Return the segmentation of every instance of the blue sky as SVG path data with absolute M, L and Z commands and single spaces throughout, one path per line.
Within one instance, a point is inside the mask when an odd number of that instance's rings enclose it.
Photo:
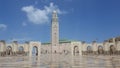
M 20 42 L 24 41 L 35 40 L 33 41 L 49 42 L 51 39 L 51 34 L 50 36 L 51 28 L 51 16 L 52 10 L 56 9 L 58 11 L 60 30 L 60 39 L 76 40 L 90 42 L 97 39 L 99 43 L 109 38 L 113 37 L 120 36 L 120 0 L 0 0 L 0 39 L 2 40 L 6 40 L 7 42 L 11 42 L 12 40 L 16 40 Z

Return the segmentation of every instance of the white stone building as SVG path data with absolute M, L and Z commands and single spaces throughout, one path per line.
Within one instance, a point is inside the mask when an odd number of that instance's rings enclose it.
M 20 44 L 16 42 L 18 41 L 14 41 L 10 44 L 5 43 L 5 41 L 3 40 L 0 41 L 0 55 L 3 56 L 12 56 L 10 55 L 15 56 L 21 54 L 26 56 L 30 56 L 30 57 L 32 56 L 32 52 L 33 48 L 36 48 L 36 54 L 34 55 L 40 56 L 46 54 L 53 54 L 68 55 L 68 54 L 73 56 L 86 55 L 120 55 L 120 37 L 113 38 L 105 41 L 106 42 L 100 43 L 98 43 L 95 41 L 89 44 L 81 41 L 75 41 L 63 40 L 59 40 L 59 26 L 57 12 L 55 11 L 53 11 L 52 17 L 51 32 L 51 42 L 47 43 L 42 43 L 38 41 L 33 41 L 23 43 L 25 44 Z

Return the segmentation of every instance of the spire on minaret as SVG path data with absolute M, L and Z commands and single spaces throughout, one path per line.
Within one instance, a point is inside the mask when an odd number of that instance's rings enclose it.
M 54 9 L 52 16 L 52 23 L 58 23 L 57 11 L 55 10 Z
M 53 18 L 57 18 L 57 11 L 55 9 L 53 12 Z

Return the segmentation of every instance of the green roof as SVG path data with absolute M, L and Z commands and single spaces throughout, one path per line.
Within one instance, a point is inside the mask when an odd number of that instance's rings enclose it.
M 62 39 L 64 40 L 59 40 L 59 43 L 71 43 L 71 41 L 69 40 Z
M 61 39 L 63 40 L 59 40 L 60 45 L 62 43 L 69 43 L 77 41 L 75 40 L 71 40 Z M 47 43 L 41 43 L 44 45 L 52 44 L 49 42 L 45 42 Z
M 45 43 L 41 43 L 44 45 L 52 44 L 49 42 Z

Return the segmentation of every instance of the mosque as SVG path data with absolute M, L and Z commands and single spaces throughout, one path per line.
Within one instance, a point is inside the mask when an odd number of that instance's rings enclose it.
M 26 42 L 22 44 L 20 44 L 16 41 L 13 41 L 13 42 L 9 44 L 7 43 L 3 40 L 0 41 L 0 56 L 18 56 L 16 55 L 30 56 L 30 58 L 33 54 L 32 51 L 34 47 L 36 50 L 35 56 L 36 54 L 36 56 L 40 56 L 46 54 L 62 54 L 67 55 L 69 54 L 73 56 L 88 55 L 120 55 L 120 37 L 113 38 L 106 40 L 102 43 L 98 43 L 95 41 L 93 41 L 93 42 L 89 44 L 85 42 L 81 41 L 75 41 L 63 40 L 59 40 L 59 26 L 57 12 L 55 11 L 54 10 L 52 14 L 51 31 L 51 42 L 49 43 L 42 43 L 38 41 L 32 41 Z

